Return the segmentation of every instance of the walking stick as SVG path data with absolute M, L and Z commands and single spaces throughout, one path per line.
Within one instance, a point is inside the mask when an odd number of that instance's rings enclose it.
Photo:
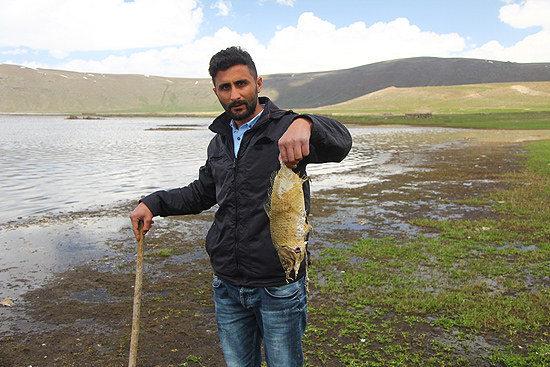
M 140 236 L 140 240 L 138 241 L 137 252 L 137 258 L 136 273 L 134 293 L 133 312 L 133 317 L 131 337 L 129 361 L 128 367 L 136 367 L 137 350 L 139 333 L 140 308 L 142 285 L 144 244 L 143 221 L 139 221 L 138 229 Z

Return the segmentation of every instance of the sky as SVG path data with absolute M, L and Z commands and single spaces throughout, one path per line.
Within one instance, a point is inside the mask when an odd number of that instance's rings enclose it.
M 296 73 L 345 69 L 388 60 L 421 56 L 446 57 L 463 57 L 516 62 L 550 62 L 550 0 L 260 0 L 0 0 L 0 63 L 21 65 L 29 67 L 112 74 L 138 74 L 193 78 L 208 77 L 208 63 L 212 55 L 222 49 L 236 45 L 248 50 L 255 61 L 259 74 Z

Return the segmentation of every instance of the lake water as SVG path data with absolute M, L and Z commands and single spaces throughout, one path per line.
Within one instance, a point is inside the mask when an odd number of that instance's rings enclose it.
M 70 120 L 63 116 L 26 116 L 0 115 L 0 224 L 13 220 L 63 211 L 78 211 L 135 199 L 156 190 L 184 186 L 197 176 L 199 167 L 205 162 L 207 145 L 213 134 L 208 128 L 212 118 L 108 118 L 104 120 Z M 464 137 L 467 130 L 435 128 L 403 127 L 350 127 L 355 142 L 352 151 L 342 164 L 309 165 L 308 172 L 312 178 L 312 191 L 335 187 L 349 187 L 380 179 L 387 174 L 404 168 L 383 165 L 393 153 L 419 149 L 429 149 Z

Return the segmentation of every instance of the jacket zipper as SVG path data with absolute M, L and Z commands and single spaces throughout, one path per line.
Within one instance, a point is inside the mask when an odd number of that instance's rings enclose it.
M 231 141 L 230 152 L 232 156 L 233 160 L 233 191 L 235 210 L 235 215 L 234 238 L 234 249 L 235 261 L 238 273 L 240 274 L 241 270 L 240 268 L 239 253 L 238 249 L 239 245 L 238 228 L 239 222 L 238 201 L 237 197 L 238 197 L 237 191 L 238 187 L 237 183 L 238 171 L 238 160 L 235 156 L 234 147 L 232 139 L 228 139 Z

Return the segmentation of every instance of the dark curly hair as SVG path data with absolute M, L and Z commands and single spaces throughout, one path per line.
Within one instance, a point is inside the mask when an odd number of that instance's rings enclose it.
M 252 75 L 256 80 L 258 76 L 255 64 L 252 59 L 252 58 L 248 52 L 237 46 L 233 46 L 223 50 L 222 50 L 217 53 L 211 58 L 209 66 L 209 73 L 212 78 L 212 80 L 215 84 L 215 77 L 219 71 L 224 71 L 236 65 L 247 65 Z

